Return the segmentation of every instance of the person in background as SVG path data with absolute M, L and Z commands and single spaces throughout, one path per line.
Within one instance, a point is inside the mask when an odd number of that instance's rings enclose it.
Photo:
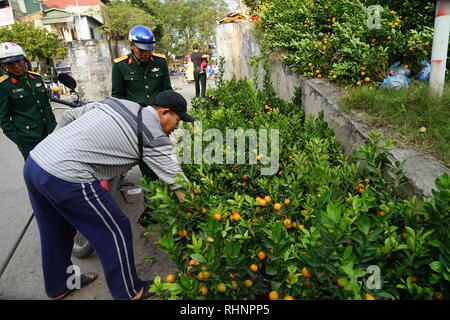
M 196 97 L 203 96 L 205 95 L 206 87 L 206 73 L 204 72 L 201 73 L 201 68 L 202 60 L 207 62 L 207 58 L 209 57 L 205 54 L 199 51 L 199 47 L 196 43 L 193 46 L 193 51 L 190 56 L 192 63 L 193 61 L 194 69 L 195 92 Z
M 208 79 L 210 79 L 214 77 L 214 68 L 210 65 L 208 68 Z
M 150 100 L 156 96 L 159 92 L 172 89 L 167 62 L 165 55 L 153 52 L 155 45 L 155 39 L 151 30 L 147 26 L 137 25 L 130 30 L 128 39 L 129 39 L 131 53 L 126 56 L 123 56 L 114 60 L 114 64 L 112 70 L 112 97 L 130 100 L 139 103 L 143 103 L 148 106 Z
M 16 144 L 25 160 L 28 156 L 30 151 L 41 141 L 53 131 L 57 123 L 50 104 L 49 97 L 45 84 L 41 75 L 27 70 L 27 59 L 23 50 L 19 45 L 10 42 L 0 43 L 0 65 L 7 73 L 0 78 L 0 126 L 7 137 Z
M 56 77 L 55 79 L 54 77 L 52 84 L 51 85 L 53 94 L 56 98 L 61 99 L 61 97 L 62 89 L 60 84 Z
M 206 71 L 208 64 L 207 55 L 203 55 L 202 58 L 200 68 L 200 73 L 206 73 Z
M 125 56 L 115 59 L 112 71 L 112 97 L 128 100 L 146 105 L 159 93 L 166 90 L 172 90 L 168 67 L 165 55 L 154 53 L 155 41 L 154 35 L 148 27 L 142 25 L 138 25 L 131 28 L 128 38 L 130 46 L 131 53 Z M 140 169 L 143 176 L 151 180 L 155 180 L 156 176 L 154 172 L 144 164 L 140 164 Z
M 186 81 L 189 83 L 193 82 L 195 79 L 194 74 L 194 70 L 195 70 L 193 62 L 189 59 L 191 58 L 189 56 L 188 62 L 186 68 L 185 75 L 186 73 Z

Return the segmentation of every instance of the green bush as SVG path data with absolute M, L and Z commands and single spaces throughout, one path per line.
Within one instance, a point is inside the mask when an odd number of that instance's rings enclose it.
M 398 61 L 412 70 L 413 74 L 422 69 L 421 61 L 430 59 L 433 21 L 424 15 L 419 15 L 419 22 L 414 20 L 418 15 L 411 16 L 411 9 L 391 10 L 386 1 L 381 1 L 382 9 L 379 28 L 369 28 L 367 22 L 371 16 L 366 10 L 371 1 L 337 0 L 269 0 L 259 7 L 261 18 L 258 24 L 263 34 L 263 47 L 269 50 L 282 49 L 286 51 L 285 62 L 294 71 L 299 72 L 306 77 L 326 78 L 344 85 L 372 85 L 383 80 L 386 76 L 387 68 L 394 62 Z M 428 4 L 424 6 L 426 12 L 435 9 Z M 398 7 L 397 1 L 392 6 Z
M 280 165 L 275 175 L 260 175 L 261 161 L 254 164 L 183 164 L 183 170 L 191 182 L 183 184 L 188 195 L 184 203 L 177 202 L 167 186 L 159 182 L 146 183 L 143 188 L 149 191 L 148 214 L 160 222 L 157 228 L 161 249 L 168 253 L 178 267 L 173 283 L 162 283 L 158 276 L 152 289 L 162 298 L 207 299 L 268 299 L 270 291 L 276 291 L 271 298 L 318 299 L 446 299 L 450 288 L 449 221 L 450 181 L 447 175 L 437 180 L 433 198 L 421 204 L 417 198 L 407 200 L 400 197 L 398 191 L 404 182 L 400 164 L 391 165 L 394 180 L 386 182 L 383 172 L 388 165 L 387 152 L 390 148 L 389 140 L 383 145 L 379 134 L 371 133 L 371 142 L 360 148 L 353 156 L 353 163 L 348 163 L 340 145 L 322 117 L 305 119 L 297 103 L 284 103 L 275 97 L 256 90 L 251 82 L 246 80 L 222 82 L 220 89 L 208 89 L 206 97 L 194 100 L 195 117 L 202 121 L 203 130 L 217 127 L 224 135 L 227 128 L 253 128 L 278 129 L 280 137 Z M 373 289 L 368 286 L 369 266 L 377 266 L 381 274 L 381 289 Z M 195 135 L 195 128 L 188 125 L 184 128 Z M 247 155 L 253 151 L 249 147 L 245 151 Z M 205 148 L 211 142 L 203 140 Z

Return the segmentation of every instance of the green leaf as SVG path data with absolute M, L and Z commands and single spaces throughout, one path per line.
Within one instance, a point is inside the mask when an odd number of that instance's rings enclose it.
M 360 223 L 359 226 L 359 228 L 362 233 L 367 236 L 368 233 L 370 228 L 370 219 L 368 217 L 364 217 Z
M 360 269 L 356 269 L 354 272 L 354 276 L 358 278 L 358 277 L 362 277 L 366 275 L 366 271 Z
M 406 241 L 409 248 L 413 251 L 415 251 L 415 242 L 414 238 L 410 237 L 408 237 Z
M 282 284 L 282 282 L 273 281 L 269 282 L 271 283 L 271 286 L 272 290 L 278 291 L 280 287 Z
M 156 276 L 153 281 L 155 282 L 153 283 L 157 285 L 161 283 L 161 277 L 160 276 Z
M 276 243 L 280 241 L 281 235 L 282 226 L 281 222 L 276 222 L 278 223 L 275 223 L 272 229 L 272 233 L 273 241 Z
M 295 273 L 297 271 L 297 267 L 294 265 L 290 265 L 287 267 L 287 271 L 290 273 Z
M 353 266 L 353 262 L 350 262 L 346 264 L 341 266 L 340 269 L 345 273 L 351 278 L 352 278 L 354 273 Z
M 443 271 L 444 267 L 444 265 L 439 261 L 434 261 L 429 264 L 429 265 L 432 270 L 436 272 L 441 273 Z
M 244 198 L 247 203 L 253 205 L 255 202 L 255 200 L 251 197 L 247 195 L 245 195 Z
M 191 291 L 193 286 L 192 281 L 188 279 L 187 275 L 181 275 L 180 278 L 180 284 L 185 290 L 186 291 Z
M 197 254 L 194 254 L 190 255 L 191 258 L 200 262 L 201 263 L 206 263 L 206 261 L 207 261 L 203 255 Z
M 334 222 L 335 224 L 338 223 L 341 217 L 341 212 L 339 207 L 338 207 L 333 203 L 329 203 L 327 207 L 327 214 L 328 218 Z
M 370 241 L 376 241 L 381 232 L 383 232 L 383 229 L 380 228 L 376 230 L 368 235 L 367 239 Z
M 450 281 L 450 273 L 444 272 L 442 274 L 444 278 L 446 281 Z
M 272 276 L 277 274 L 278 273 L 277 269 L 273 267 L 270 265 L 266 265 L 265 268 L 266 275 L 267 274 Z
M 353 246 L 347 246 L 344 251 L 343 256 L 343 261 L 346 262 L 350 261 L 352 256 L 352 254 Z
M 232 252 L 232 256 L 237 258 L 238 257 L 240 256 L 241 246 L 241 242 L 237 242 L 239 243 L 235 243 L 233 246 Z
M 410 237 L 413 237 L 411 238 L 415 239 L 415 231 L 411 228 L 407 226 L 405 226 L 406 231 Z
M 362 200 L 359 198 L 355 198 L 352 203 L 353 210 L 356 212 L 358 212 L 362 204 Z

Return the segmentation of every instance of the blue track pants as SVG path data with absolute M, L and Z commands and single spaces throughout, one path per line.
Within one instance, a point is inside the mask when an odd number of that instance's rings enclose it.
M 52 298 L 68 291 L 67 281 L 72 274 L 68 272 L 68 268 L 73 265 L 70 257 L 74 242 L 74 238 L 77 229 L 85 236 L 94 248 L 101 261 L 107 283 L 113 298 L 126 300 L 136 295 L 143 286 L 143 282 L 137 276 L 135 268 L 133 250 L 133 242 L 130 222 L 107 191 L 101 187 L 98 181 L 90 183 L 73 183 L 62 180 L 46 172 L 29 156 L 24 167 L 24 176 L 30 199 L 40 232 L 42 260 L 45 288 L 47 295 Z

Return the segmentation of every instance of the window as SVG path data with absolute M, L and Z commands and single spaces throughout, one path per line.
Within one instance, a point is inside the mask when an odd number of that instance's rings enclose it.
M 0 9 L 7 7 L 9 7 L 9 4 L 7 0 L 0 0 Z

